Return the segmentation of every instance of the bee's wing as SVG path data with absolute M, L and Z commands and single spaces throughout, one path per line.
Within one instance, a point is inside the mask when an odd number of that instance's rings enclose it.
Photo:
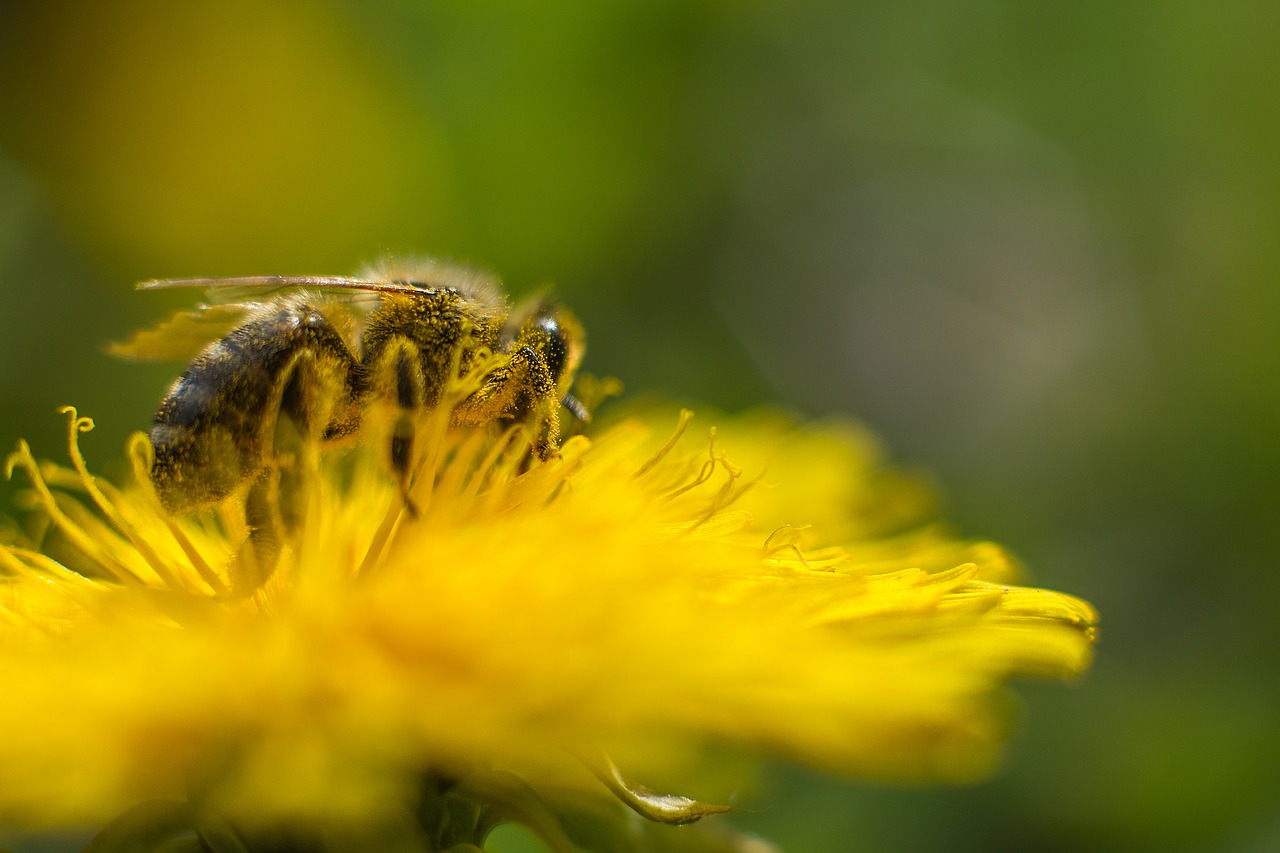
M 108 343 L 107 350 L 111 355 L 136 360 L 161 361 L 188 361 L 210 343 L 220 339 L 245 320 L 258 306 L 254 304 L 231 303 L 199 307 L 194 310 L 178 312 L 167 320 L 150 329 L 136 331 L 128 341 Z
M 426 286 L 403 280 L 388 280 L 334 276 L 271 276 L 148 280 L 137 284 L 138 290 L 153 290 L 177 288 L 199 288 L 204 290 L 208 299 L 215 304 L 262 300 L 266 294 L 284 290 L 306 289 L 334 291 L 389 293 L 423 291 Z
M 180 312 L 154 328 L 137 332 L 128 341 L 110 344 L 108 350 L 112 355 L 139 360 L 189 360 L 211 342 L 221 338 L 277 296 L 289 291 L 312 290 L 328 297 L 332 320 L 342 315 L 358 315 L 377 305 L 377 293 L 422 292 L 429 288 L 408 281 L 328 276 L 253 276 L 249 277 L 173 279 L 143 281 L 136 286 L 140 290 L 158 290 L 180 288 L 198 288 L 204 290 L 209 303 L 194 310 Z

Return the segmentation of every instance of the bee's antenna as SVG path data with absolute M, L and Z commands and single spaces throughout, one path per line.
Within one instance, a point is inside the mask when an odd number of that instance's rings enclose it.
M 581 422 L 585 424 L 590 423 L 591 419 L 591 415 L 580 401 L 571 394 L 566 393 L 561 401 L 562 405 Z

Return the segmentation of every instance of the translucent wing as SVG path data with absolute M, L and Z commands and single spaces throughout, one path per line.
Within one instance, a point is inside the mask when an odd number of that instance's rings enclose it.
M 258 306 L 254 304 L 220 304 L 179 312 L 153 328 L 136 331 L 128 341 L 110 343 L 107 348 L 110 354 L 127 359 L 157 361 L 188 361 L 210 343 L 223 337 L 247 318 Z
M 325 307 L 330 320 L 350 340 L 359 318 L 378 304 L 380 294 L 425 294 L 444 289 L 457 290 L 495 314 L 503 309 L 503 299 L 495 278 L 484 273 L 427 259 L 417 259 L 410 262 L 396 262 L 369 269 L 360 277 L 332 276 L 282 276 L 278 275 L 214 278 L 154 279 L 137 284 L 140 291 L 192 288 L 203 290 L 208 304 L 177 314 L 154 328 L 135 333 L 129 341 L 109 345 L 111 354 L 134 359 L 157 360 L 189 360 L 211 342 L 223 337 L 255 311 L 292 292 L 312 292 Z
M 182 288 L 198 288 L 203 290 L 208 303 L 176 314 L 153 328 L 135 332 L 129 340 L 108 344 L 108 352 L 117 356 L 137 360 L 166 361 L 188 361 L 210 343 L 220 339 L 278 296 L 294 291 L 309 290 L 319 293 L 334 312 L 330 319 L 345 327 L 351 325 L 348 316 L 338 317 L 349 312 L 362 313 L 377 303 L 377 293 L 402 292 L 421 292 L 425 289 L 406 282 L 332 276 L 253 276 L 249 277 L 175 279 L 143 281 L 136 286 L 140 290 L 158 290 Z
M 292 276 L 267 275 L 259 276 L 179 278 L 173 279 L 154 279 L 140 282 L 136 289 L 143 290 L 181 288 L 201 288 L 211 290 L 218 290 L 226 288 L 273 289 L 288 287 L 351 287 L 357 289 L 369 289 L 368 285 L 376 285 L 381 283 L 373 279 L 338 276 Z
M 259 301 L 277 291 L 301 289 L 333 292 L 368 293 L 413 293 L 430 289 L 430 285 L 403 280 L 390 280 L 336 276 L 272 276 L 262 276 L 149 280 L 139 283 L 137 290 L 155 290 L 179 288 L 201 288 L 212 303 L 219 304 L 247 301 Z

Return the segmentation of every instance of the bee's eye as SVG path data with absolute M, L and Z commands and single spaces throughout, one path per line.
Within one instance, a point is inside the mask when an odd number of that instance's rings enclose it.
M 540 313 L 530 320 L 542 345 L 542 351 L 553 380 L 558 381 L 564 372 L 568 351 L 568 340 L 557 318 L 550 313 Z
M 573 314 L 553 300 L 543 298 L 515 312 L 509 318 L 499 339 L 499 346 L 502 351 L 510 352 L 519 347 L 527 347 L 537 352 L 544 360 L 551 378 L 557 387 L 572 380 L 584 349 L 584 333 Z

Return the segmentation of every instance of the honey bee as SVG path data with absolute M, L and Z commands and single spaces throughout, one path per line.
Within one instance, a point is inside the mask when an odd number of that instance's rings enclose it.
M 582 327 L 566 308 L 544 295 L 511 312 L 496 280 L 473 270 L 425 260 L 367 269 L 359 277 L 291 276 L 143 281 L 139 289 L 204 288 L 211 301 L 113 348 L 117 354 L 137 358 L 171 358 L 194 340 L 205 345 L 163 397 L 148 435 L 155 455 L 150 478 L 167 509 L 181 513 L 220 501 L 247 483 L 246 516 L 251 531 L 279 526 L 266 520 L 269 493 L 279 514 L 280 462 L 303 441 L 329 442 L 358 437 L 372 406 L 393 412 L 386 458 L 408 492 L 416 415 L 447 402 L 453 426 L 474 427 L 506 420 L 527 426 L 533 455 L 544 460 L 558 452 L 560 406 L 585 421 L 588 415 L 569 391 L 586 346 Z M 450 383 L 478 366 L 482 372 L 477 388 L 465 396 L 444 398 Z

